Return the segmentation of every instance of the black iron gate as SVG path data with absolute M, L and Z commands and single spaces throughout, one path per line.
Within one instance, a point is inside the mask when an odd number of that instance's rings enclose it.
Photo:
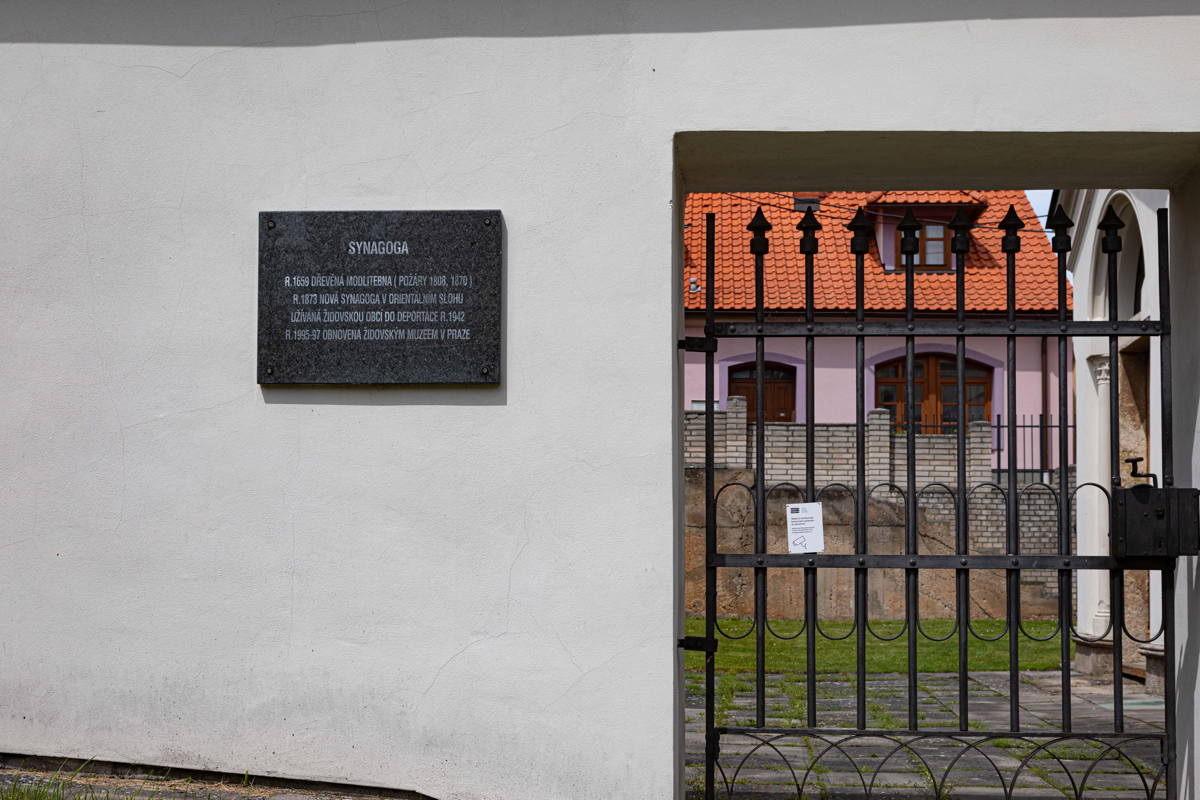
M 707 214 L 705 337 L 686 340 L 683 347 L 706 352 L 705 571 L 706 614 L 703 637 L 689 637 L 682 645 L 705 652 L 703 797 L 1040 797 L 1030 781 L 1036 773 L 1054 797 L 1176 797 L 1174 586 L 1175 555 L 1197 551 L 1196 495 L 1173 487 L 1167 213 L 1159 211 L 1159 321 L 1120 321 L 1118 313 L 1117 268 L 1122 222 L 1110 207 L 1101 224 L 1101 248 L 1108 258 L 1108 321 L 1074 321 L 1069 310 L 1066 270 L 1073 223 L 1059 206 L 1047 221 L 1058 262 L 1057 319 L 1022 319 L 1017 302 L 1016 258 L 1024 225 L 1013 208 L 1000 224 L 1007 279 L 1007 319 L 973 319 L 964 311 L 965 266 L 973 224 L 961 210 L 949 224 L 957 277 L 955 319 L 927 319 L 916 306 L 914 267 L 920 224 L 910 211 L 898 225 L 907 300 L 904 319 L 869 319 L 864 309 L 864 260 L 874 236 L 874 224 L 861 207 L 849 223 L 857 289 L 853 319 L 814 311 L 814 263 L 822 227 L 810 208 L 800 222 L 806 298 L 803 320 L 769 321 L 764 310 L 764 261 L 771 227 L 760 209 L 746 227 L 755 264 L 755 321 L 719 322 L 715 314 L 715 214 Z M 957 483 L 918 486 L 916 426 L 906 426 L 904 484 L 868 485 L 864 380 L 867 338 L 904 336 L 907 365 L 907 419 L 914 419 L 914 356 L 917 337 L 953 337 L 956 343 L 957 408 L 965 408 L 964 380 L 967 337 L 1005 337 L 1007 344 L 1007 419 L 1016 419 L 1016 356 L 1019 337 L 1050 337 L 1058 342 L 1057 418 L 1068 420 L 1070 337 L 1107 337 L 1110 362 L 1117 365 L 1119 336 L 1152 336 L 1161 342 L 1161 488 L 1142 483 L 1137 464 L 1121 477 L 1118 381 L 1113 380 L 1109 404 L 1111 484 L 1070 487 L 1067 469 L 1058 469 L 1050 486 L 1056 511 L 1057 551 L 1022 553 L 1020 499 L 1027 486 L 1018 486 L 1016 426 L 1007 427 L 1007 469 L 998 485 L 968 486 L 966 424 L 956 425 Z M 765 341 L 772 337 L 796 337 L 805 340 L 805 454 L 815 452 L 814 348 L 820 337 L 851 337 L 856 351 L 856 474 L 853 485 L 817 485 L 815 458 L 805 457 L 805 484 L 785 487 L 807 502 L 818 502 L 834 491 L 849 497 L 853 508 L 852 553 L 772 553 L 768 546 L 768 503 L 779 488 L 766 481 L 763 407 Z M 754 338 L 757 367 L 752 484 L 718 486 L 714 457 L 714 360 L 719 338 Z M 1072 642 L 1089 642 L 1074 626 L 1074 581 L 1081 570 L 1097 570 L 1108 576 L 1112 623 L 1091 641 L 1112 640 L 1112 676 L 1084 688 L 1102 692 L 1106 718 L 1073 719 Z M 1163 727 L 1127 726 L 1123 678 L 1126 642 L 1159 642 L 1165 650 L 1165 717 Z M 957 641 L 957 674 L 949 676 L 958 705 L 953 718 L 935 725 L 925 720 L 917 652 L 922 641 Z M 1059 706 L 1035 724 L 1022 716 L 1021 642 L 1057 638 L 1061 667 L 1052 679 Z M 894 725 L 879 726 L 869 695 L 868 642 L 904 642 L 908 671 L 893 678 L 889 690 L 906 701 Z M 747 700 L 747 718 L 719 719 L 714 710 L 723 675 L 716 667 L 721 642 L 751 635 L 754 641 L 754 679 L 725 692 L 742 691 Z M 799 718 L 781 725 L 772 713 L 768 642 L 804 638 L 804 669 L 796 671 Z M 1161 577 L 1162 627 L 1143 639 L 1125 625 L 1125 570 L 1156 570 Z M 1109 555 L 1080 555 L 1073 544 L 1072 511 L 1078 492 L 1089 486 L 1108 499 L 1111 549 Z M 832 689 L 847 712 L 835 725 L 819 711 L 818 641 L 853 638 L 854 670 Z M 1057 626 L 1049 635 L 1034 634 L 1022 620 L 1021 576 L 1028 570 L 1052 570 L 1057 580 Z M 952 497 L 954 521 L 953 553 L 923 554 L 918 539 L 918 501 L 930 490 Z M 874 553 L 868 534 L 868 503 L 879 489 L 904 498 L 904 547 L 901 553 Z M 753 499 L 753 548 L 723 553 L 718 546 L 717 504 L 723 491 L 742 490 Z M 978 490 L 998 492 L 1004 501 L 1005 551 L 986 555 L 973 550 L 968 510 Z M 736 634 L 718 616 L 718 572 L 737 568 L 753 573 L 754 613 Z M 952 631 L 931 632 L 919 616 L 922 574 L 953 570 L 955 613 Z M 768 573 L 776 569 L 795 575 L 804 587 L 804 621 L 783 634 L 768 616 Z M 885 633 L 869 619 L 868 586 L 882 569 L 903 571 L 903 625 Z M 822 624 L 817 606 L 819 581 L 832 570 L 853 571 L 853 620 L 835 631 Z M 984 569 L 1002 574 L 1005 611 L 1001 632 L 985 634 L 971 616 L 972 577 Z M 1008 666 L 987 698 L 978 697 L 969 667 L 973 642 L 1008 640 Z M 1058 465 L 1068 464 L 1068 428 L 1057 428 Z M 758 786 L 755 777 L 770 769 L 774 789 Z

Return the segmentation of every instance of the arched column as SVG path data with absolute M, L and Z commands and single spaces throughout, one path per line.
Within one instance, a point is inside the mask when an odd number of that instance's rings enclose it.
M 1108 355 L 1093 355 L 1086 358 L 1092 389 L 1088 402 L 1079 404 L 1079 430 L 1090 432 L 1078 441 L 1077 480 L 1079 487 L 1091 482 L 1107 488 L 1109 484 L 1109 450 L 1111 437 L 1108 412 L 1111 383 L 1111 367 Z M 1099 555 L 1108 553 L 1109 505 L 1106 496 L 1095 487 L 1084 487 L 1077 492 L 1077 550 L 1082 555 Z M 1099 571 L 1083 571 L 1078 574 L 1078 589 L 1077 626 L 1080 632 L 1095 637 L 1106 631 L 1110 620 L 1108 575 Z

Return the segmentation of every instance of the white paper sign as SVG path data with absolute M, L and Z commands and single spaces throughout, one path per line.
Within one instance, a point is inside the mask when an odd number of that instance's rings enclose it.
M 824 540 L 822 503 L 786 504 L 788 553 L 816 553 L 823 552 L 825 548 Z

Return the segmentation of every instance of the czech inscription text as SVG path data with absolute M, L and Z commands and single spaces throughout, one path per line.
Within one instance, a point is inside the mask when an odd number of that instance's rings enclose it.
M 501 229 L 499 211 L 457 212 L 282 212 L 261 214 L 259 290 L 259 381 L 265 383 L 494 383 L 499 380 L 500 350 Z
M 300 341 L 371 340 L 405 341 L 426 340 L 469 340 L 471 336 L 467 311 L 462 309 L 467 292 L 473 288 L 472 275 L 414 275 L 410 274 L 340 275 L 285 275 L 282 282 L 291 294 L 290 326 L 284 329 L 284 339 Z M 439 327 L 392 327 L 407 324 L 421 323 Z M 412 288 L 436 288 L 444 291 L 405 291 Z M 355 291 L 360 288 L 368 288 L 375 291 Z M 332 325 L 337 327 L 314 327 L 318 325 Z

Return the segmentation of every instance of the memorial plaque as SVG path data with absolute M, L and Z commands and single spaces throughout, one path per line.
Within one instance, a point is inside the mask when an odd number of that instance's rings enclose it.
M 497 210 L 437 211 L 261 212 L 259 222 L 259 289 L 258 382 L 262 384 L 496 384 L 501 378 L 502 216 Z

